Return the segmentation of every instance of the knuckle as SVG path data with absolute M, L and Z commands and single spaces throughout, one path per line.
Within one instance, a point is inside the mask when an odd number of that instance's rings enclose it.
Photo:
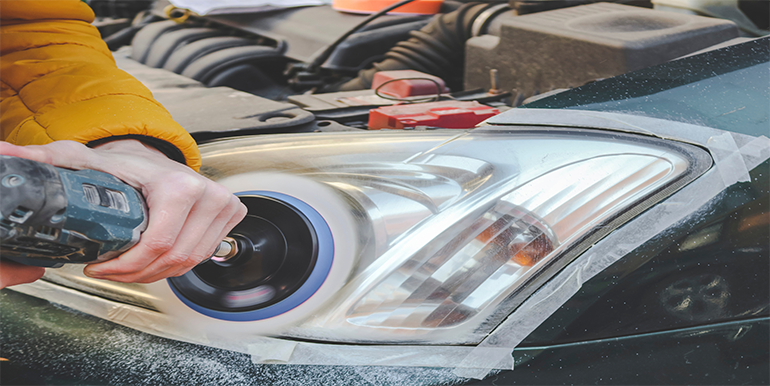
M 208 200 L 213 203 L 221 210 L 229 209 L 232 204 L 232 200 L 237 198 L 225 188 L 219 184 L 211 183 L 207 188 L 206 192 Z
M 197 250 L 191 253 L 180 254 L 176 254 L 168 256 L 167 263 L 167 267 L 174 268 L 169 270 L 169 276 L 171 275 L 170 272 L 180 272 L 183 274 L 195 267 L 199 262 L 203 260 L 210 255 L 205 256 L 200 255 Z
M 242 220 L 248 213 L 248 209 L 245 204 L 243 204 L 237 197 L 233 196 L 230 202 L 230 206 L 234 208 L 232 219 L 238 221 Z
M 174 239 L 170 237 L 158 237 L 145 241 L 145 247 L 149 250 L 157 255 L 163 254 L 168 251 L 173 247 L 174 243 Z
M 164 258 L 166 265 L 172 267 L 184 267 L 194 265 L 194 263 L 188 254 L 172 253 L 168 253 Z
M 225 187 L 219 184 L 211 182 L 208 187 L 212 193 L 217 197 L 224 201 L 229 201 L 231 197 L 235 196 Z
M 193 202 L 197 200 L 203 195 L 206 190 L 206 183 L 198 176 L 183 172 L 175 172 L 174 174 L 168 175 L 164 178 L 164 184 L 166 188 L 164 189 L 164 195 L 170 199 L 183 202 Z
M 206 182 L 199 176 L 188 173 L 183 172 L 179 172 L 175 178 L 176 182 L 186 190 L 192 193 L 198 194 L 202 194 L 206 189 Z

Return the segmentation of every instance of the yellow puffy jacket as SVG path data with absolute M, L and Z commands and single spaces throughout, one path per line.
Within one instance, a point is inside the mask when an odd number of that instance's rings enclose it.
M 96 28 L 89 24 L 94 20 L 94 12 L 81 0 L 0 0 L 0 139 L 19 145 L 43 144 L 59 140 L 71 140 L 92 145 L 110 140 L 126 138 L 138 139 L 155 147 L 174 159 L 185 163 L 196 170 L 200 167 L 200 155 L 193 139 L 152 96 L 151 92 L 138 81 L 117 67 L 111 54 Z

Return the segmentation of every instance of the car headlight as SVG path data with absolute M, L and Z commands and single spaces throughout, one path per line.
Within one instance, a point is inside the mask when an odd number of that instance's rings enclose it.
M 604 236 L 704 172 L 712 165 L 708 152 L 696 146 L 647 136 L 597 130 L 487 127 L 468 132 L 440 131 L 324 133 L 247 137 L 202 144 L 203 174 L 233 190 L 249 208 L 249 217 L 231 232 L 233 238 L 243 241 L 243 253 L 233 260 L 206 262 L 181 277 L 145 285 L 130 285 L 86 278 L 76 266 L 48 271 L 45 279 L 104 298 L 160 312 L 159 331 L 204 343 L 214 337 L 272 335 L 329 342 L 465 344 L 477 343 L 551 277 Z
M 464 344 L 478 342 L 534 290 L 598 239 L 705 171 L 712 164 L 708 153 L 695 146 L 644 136 L 576 129 L 539 129 L 508 131 L 484 128 L 458 134 L 450 131 L 352 133 L 270 136 L 219 141 L 201 146 L 205 174 L 243 197 L 252 215 L 260 217 L 261 206 L 254 195 L 278 200 L 310 219 L 302 224 L 302 233 L 309 229 L 320 240 L 329 235 L 325 245 L 318 244 L 296 268 L 304 276 L 286 285 L 264 272 L 258 277 L 244 266 L 200 266 L 185 276 L 210 288 L 194 296 L 178 290 L 181 278 L 169 279 L 181 303 L 167 299 L 157 306 L 197 329 L 217 329 L 257 334 L 272 333 L 290 337 L 337 342 L 406 343 L 418 342 Z M 291 270 L 296 261 L 287 257 L 269 266 Z M 245 301 L 214 301 L 222 293 L 207 295 L 221 290 Z M 284 240 L 295 239 L 293 226 L 283 227 Z M 236 284 L 230 285 L 212 279 L 212 270 Z

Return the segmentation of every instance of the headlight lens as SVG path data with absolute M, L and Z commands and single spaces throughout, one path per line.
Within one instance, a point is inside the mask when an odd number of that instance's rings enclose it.
M 347 215 L 358 220 L 357 234 L 335 235 L 358 243 L 357 266 L 345 286 L 311 317 L 283 335 L 330 341 L 415 343 L 476 343 L 543 282 L 591 244 L 629 218 L 706 170 L 712 162 L 706 152 L 693 146 L 639 136 L 582 130 L 522 130 L 510 132 L 479 128 L 471 133 L 425 132 L 350 133 L 265 137 L 224 141 L 202 146 L 204 173 L 215 180 L 255 172 L 277 172 L 301 176 L 330 187 L 350 205 Z
M 306 273 L 294 281 L 279 280 L 255 260 L 249 266 L 204 264 L 185 275 L 195 291 L 187 291 L 178 277 L 142 287 L 141 293 L 119 283 L 95 281 L 69 270 L 48 271 L 46 279 L 100 296 L 161 311 L 171 316 L 175 329 L 193 335 L 208 331 L 239 336 L 268 334 L 330 342 L 476 344 L 531 294 L 569 262 L 614 229 L 707 170 L 712 162 L 707 152 L 695 146 L 644 136 L 593 130 L 532 128 L 506 131 L 495 128 L 482 128 L 471 131 L 373 132 L 280 135 L 229 139 L 202 145 L 203 174 L 254 201 L 253 195 L 278 200 L 308 216 L 308 230 L 317 236 L 313 254 L 299 253 L 289 240 L 283 250 L 313 257 L 299 268 L 296 259 L 284 258 L 273 267 L 293 278 L 293 271 Z M 252 205 L 254 220 L 276 222 L 262 205 Z M 280 226 L 283 236 L 270 238 L 293 240 L 299 231 L 293 226 Z M 250 303 L 217 300 L 219 293 L 242 296 Z

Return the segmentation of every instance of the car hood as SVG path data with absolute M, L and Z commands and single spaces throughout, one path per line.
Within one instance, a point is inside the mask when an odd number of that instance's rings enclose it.
M 767 135 L 770 131 L 769 109 L 770 103 L 770 71 L 770 36 L 740 44 L 691 56 L 608 79 L 595 82 L 528 103 L 521 108 L 572 109 L 613 112 L 638 115 L 694 124 L 755 136 Z

